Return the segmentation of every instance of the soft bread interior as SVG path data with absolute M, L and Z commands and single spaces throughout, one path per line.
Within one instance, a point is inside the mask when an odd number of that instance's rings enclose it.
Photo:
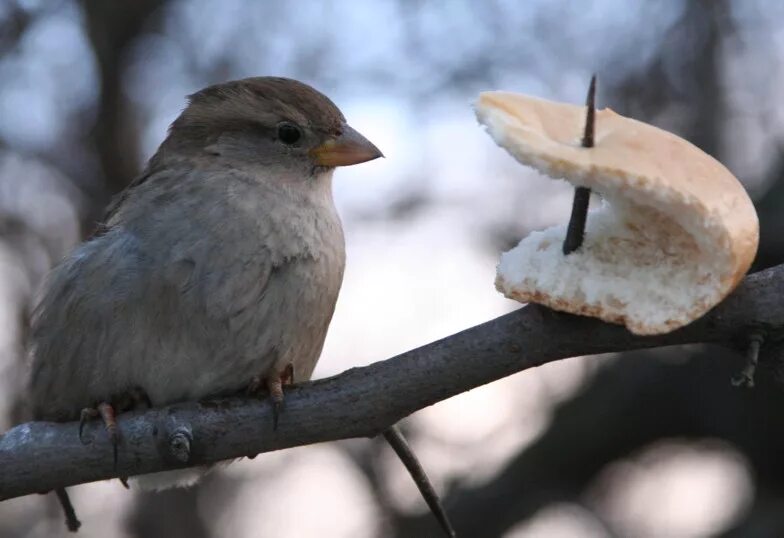
M 482 93 L 476 105 L 477 117 L 495 141 L 520 161 L 550 176 L 592 188 L 604 198 L 601 207 L 589 212 L 584 243 L 579 250 L 565 257 L 561 251 L 567 224 L 529 234 L 517 247 L 501 256 L 495 286 L 508 297 L 524 302 L 533 301 L 563 311 L 597 317 L 610 322 L 621 323 L 637 334 L 666 333 L 700 317 L 729 293 L 747 271 L 756 252 L 758 237 L 757 215 L 744 189 L 725 167 L 694 146 L 672 134 L 605 109 L 597 113 L 595 148 L 579 147 L 586 107 L 555 103 L 504 92 Z

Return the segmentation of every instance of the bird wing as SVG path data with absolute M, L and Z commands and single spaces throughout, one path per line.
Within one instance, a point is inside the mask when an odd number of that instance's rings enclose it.
M 31 334 L 33 358 L 32 390 L 39 418 L 74 418 L 80 409 L 137 384 L 147 391 L 154 404 L 200 397 L 240 386 L 274 364 L 275 340 L 273 331 L 280 293 L 268 294 L 273 280 L 284 286 L 288 266 L 298 263 L 294 257 L 276 265 L 265 243 L 247 235 L 247 228 L 210 194 L 182 197 L 192 185 L 183 177 L 150 177 L 134 186 L 114 208 L 103 234 L 80 246 L 50 274 L 34 315 Z

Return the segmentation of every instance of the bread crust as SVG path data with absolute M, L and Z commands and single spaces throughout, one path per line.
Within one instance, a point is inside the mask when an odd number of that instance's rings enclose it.
M 684 139 L 651 125 L 619 115 L 609 109 L 597 110 L 594 148 L 583 148 L 580 144 L 586 113 L 586 107 L 549 101 L 518 94 L 494 91 L 482 93 L 475 105 L 477 117 L 497 143 L 519 161 L 553 178 L 564 179 L 575 185 L 585 186 L 605 195 L 610 204 L 627 204 L 631 207 L 651 207 L 671 219 L 693 236 L 697 248 L 706 253 L 715 253 L 716 267 L 710 268 L 718 279 L 715 295 L 686 311 L 674 312 L 671 321 L 650 326 L 629 322 L 621 307 L 611 309 L 582 301 L 575 297 L 559 297 L 548 290 L 512 282 L 499 271 L 495 284 L 506 296 L 522 302 L 536 302 L 563 311 L 596 317 L 609 322 L 626 324 L 633 332 L 648 334 L 668 332 L 699 317 L 730 293 L 747 272 L 757 251 L 759 230 L 757 214 L 744 188 L 728 169 L 715 159 Z

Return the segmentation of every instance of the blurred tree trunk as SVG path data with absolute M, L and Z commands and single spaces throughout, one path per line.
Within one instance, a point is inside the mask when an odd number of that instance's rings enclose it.
M 88 224 L 86 231 L 89 235 L 95 219 L 99 219 L 111 196 L 122 190 L 139 172 L 138 161 L 139 156 L 138 139 L 132 122 L 133 118 L 123 91 L 122 82 L 129 47 L 140 34 L 145 26 L 151 24 L 151 18 L 166 2 L 162 0 L 81 0 L 86 19 L 89 37 L 98 63 L 100 79 L 100 98 L 95 113 L 95 123 L 90 133 L 88 144 L 94 147 L 100 164 L 104 188 L 95 201 L 94 207 L 87 212 Z

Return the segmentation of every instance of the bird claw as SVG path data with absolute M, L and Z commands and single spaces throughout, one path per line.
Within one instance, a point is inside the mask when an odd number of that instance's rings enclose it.
M 87 422 L 92 419 L 100 416 L 102 420 L 110 442 L 113 449 L 113 461 L 116 469 L 118 461 L 119 432 L 117 427 L 115 411 L 114 407 L 108 402 L 102 402 L 94 408 L 85 408 L 81 410 L 78 435 L 80 440 L 83 444 L 89 444 L 84 438 L 84 428 Z
M 282 385 L 291 385 L 295 383 L 295 376 L 294 367 L 293 363 L 289 363 L 284 370 L 280 377 Z
M 116 471 L 118 460 L 118 451 L 120 436 L 116 420 L 116 412 L 118 407 L 121 412 L 143 404 L 148 408 L 152 408 L 152 403 L 144 390 L 138 387 L 134 387 L 119 397 L 116 401 L 117 406 L 105 401 L 94 407 L 88 407 L 81 410 L 78 431 L 79 440 L 84 444 L 88 444 L 84 437 L 84 429 L 87 422 L 100 416 L 103 423 L 113 450 L 113 463 Z M 81 525 L 76 515 L 65 488 L 59 488 L 55 490 L 63 510 L 66 520 L 66 526 L 70 532 L 76 532 Z M 126 489 L 130 489 L 127 477 L 123 476 L 118 478 Z
M 283 387 L 294 383 L 294 366 L 290 362 L 281 373 L 275 376 L 264 378 L 260 376 L 254 376 L 251 380 L 246 390 L 246 395 L 254 395 L 260 391 L 262 387 L 266 388 L 270 398 L 272 407 L 273 423 L 273 431 L 277 431 L 284 404 L 284 394 Z
M 280 414 L 282 406 L 282 401 L 274 401 L 274 399 L 272 403 L 273 425 L 273 431 L 277 431 L 278 427 Z
M 281 412 L 284 400 L 283 385 L 283 376 L 279 376 L 278 378 L 272 378 L 268 380 L 267 385 L 272 403 L 273 423 L 273 431 L 277 431 Z
M 84 431 L 84 427 L 89 420 L 98 416 L 100 414 L 96 408 L 85 408 L 81 410 L 80 416 L 79 429 L 78 433 L 79 439 L 83 444 L 89 444 L 85 440 L 83 435 Z
M 246 389 L 246 396 L 253 396 L 257 394 L 263 385 L 263 379 L 259 376 L 252 376 L 251 380 Z
M 116 422 L 115 410 L 113 406 L 106 402 L 101 402 L 97 407 L 98 411 L 104 423 L 105 429 L 113 448 L 113 461 L 115 469 L 117 468 L 118 458 L 119 433 Z

